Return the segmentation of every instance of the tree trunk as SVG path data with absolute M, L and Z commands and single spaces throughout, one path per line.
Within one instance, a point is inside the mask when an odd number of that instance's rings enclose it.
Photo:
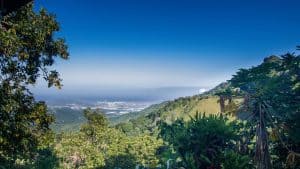
M 265 122 L 265 114 L 262 110 L 261 108 L 261 104 L 258 104 L 257 109 L 256 109 L 259 116 L 259 118 L 257 126 L 257 131 L 256 137 L 257 135 L 256 146 L 256 156 L 257 168 L 260 169 L 270 169 L 272 168 L 271 163 L 269 151 L 268 146 L 268 135 Z
M 225 113 L 225 100 L 224 96 L 220 95 L 219 98 L 220 108 L 221 114 Z

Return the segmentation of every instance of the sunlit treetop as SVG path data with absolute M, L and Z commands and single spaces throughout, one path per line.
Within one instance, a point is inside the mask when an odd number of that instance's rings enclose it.
M 12 85 L 22 84 L 24 85 L 35 84 L 38 77 L 42 76 L 48 83 L 49 88 L 54 85 L 59 88 L 61 87 L 61 80 L 57 71 L 49 69 L 54 63 L 56 58 L 68 59 L 69 54 L 64 39 L 54 37 L 55 32 L 59 31 L 59 25 L 54 15 L 50 14 L 44 9 L 42 9 L 36 13 L 34 12 L 32 3 L 29 4 L 16 11 L 10 13 L 2 18 L 0 28 L 0 62 L 1 80 L 7 82 Z

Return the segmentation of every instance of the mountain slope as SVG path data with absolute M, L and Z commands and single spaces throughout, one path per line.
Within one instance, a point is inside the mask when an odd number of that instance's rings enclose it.
M 160 121 L 165 121 L 169 123 L 179 118 L 183 118 L 185 120 L 189 120 L 191 115 L 192 116 L 198 112 L 209 114 L 215 114 L 220 112 L 220 107 L 218 101 L 218 97 L 213 95 L 209 95 L 205 94 L 206 95 L 197 95 L 189 97 L 184 97 L 180 98 L 157 105 L 156 109 L 153 112 L 149 111 L 143 114 L 136 114 L 139 116 L 129 119 L 118 124 L 116 124 L 116 128 L 118 128 L 124 132 L 130 135 L 134 135 L 146 131 L 152 131 L 156 128 Z
M 177 119 L 181 118 L 185 120 L 189 120 L 191 116 L 194 116 L 197 112 L 201 113 L 210 114 L 216 114 L 221 112 L 219 100 L 218 92 L 226 90 L 230 85 L 227 83 L 222 83 L 211 90 L 202 94 L 188 97 L 183 97 L 176 99 L 172 101 L 163 102 L 162 104 L 155 105 L 155 109 L 149 109 L 141 114 L 137 113 L 129 117 L 130 114 L 126 115 L 125 121 L 119 120 L 118 125 L 117 123 L 115 127 L 130 135 L 140 134 L 141 132 L 150 131 L 150 132 L 155 130 L 161 121 L 164 121 L 168 123 L 171 123 Z M 225 105 L 226 109 L 232 111 L 229 113 L 236 112 L 242 100 L 241 98 L 233 97 L 231 104 L 226 100 Z M 123 119 L 122 115 L 118 119 Z

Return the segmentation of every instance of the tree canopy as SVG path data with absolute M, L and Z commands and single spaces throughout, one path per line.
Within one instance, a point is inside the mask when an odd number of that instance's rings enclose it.
M 259 168 L 271 168 L 271 158 L 269 154 L 270 143 L 268 129 L 272 129 L 272 134 L 278 139 L 274 139 L 280 143 L 274 143 L 278 150 L 280 147 L 283 151 L 277 151 L 277 155 L 281 158 L 291 157 L 290 155 L 295 156 L 295 152 L 299 152 L 299 136 L 300 96 L 300 56 L 292 53 L 288 53 L 279 57 L 277 56 L 272 56 L 265 58 L 263 63 L 249 69 L 240 69 L 234 77 L 230 81 L 233 87 L 239 88 L 245 97 L 244 108 L 243 110 L 251 114 L 251 118 L 257 127 L 256 156 Z
M 48 87 L 55 86 L 61 88 L 61 80 L 57 71 L 51 70 L 51 66 L 55 63 L 55 58 L 67 59 L 69 55 L 67 49 L 64 39 L 59 38 L 55 38 L 54 34 L 59 30 L 59 25 L 54 16 L 43 9 L 38 12 L 34 12 L 32 3 L 27 5 L 0 18 L 0 74 L 1 72 L 0 81 L 0 163 L 8 163 L 12 167 L 17 159 L 32 159 L 38 144 L 38 137 L 46 132 L 49 128 L 49 124 L 53 122 L 53 117 L 47 113 L 47 105 L 43 102 L 37 102 L 28 88 L 29 85 L 33 85 L 37 82 L 38 78 L 44 78 L 48 83 Z

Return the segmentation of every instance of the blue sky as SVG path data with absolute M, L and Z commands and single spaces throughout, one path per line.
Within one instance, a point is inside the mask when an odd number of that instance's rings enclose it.
M 65 61 L 58 60 L 55 66 L 61 74 L 66 89 L 86 87 L 105 87 L 109 86 L 113 88 L 140 87 L 149 87 L 188 86 L 211 87 L 229 79 L 239 68 L 248 67 L 260 63 L 264 57 L 274 54 L 282 54 L 289 51 L 295 51 L 295 46 L 300 44 L 300 14 L 299 9 L 300 1 L 294 0 L 242 0 L 150 0 L 67 0 L 35 0 L 36 8 L 45 7 L 48 11 L 55 13 L 62 29 L 57 35 L 65 38 L 69 46 L 71 60 Z M 44 88 L 47 84 L 41 83 L 39 88 Z

